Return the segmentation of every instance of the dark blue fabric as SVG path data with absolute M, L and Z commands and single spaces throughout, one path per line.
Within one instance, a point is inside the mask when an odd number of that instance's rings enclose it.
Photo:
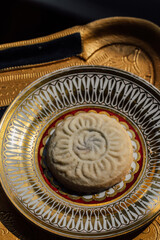
M 18 47 L 14 47 L 0 51 L 0 69 L 17 66 L 20 66 L 34 64 L 44 63 L 53 61 L 63 59 L 74 56 L 81 53 L 82 52 L 81 41 L 81 37 L 79 32 L 63 37 L 50 41 L 38 44 L 29 45 Z

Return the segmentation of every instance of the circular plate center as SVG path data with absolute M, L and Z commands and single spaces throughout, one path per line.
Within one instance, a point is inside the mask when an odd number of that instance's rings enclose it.
M 143 144 L 140 137 L 140 134 L 136 128 L 125 118 L 119 114 L 114 111 L 105 110 L 105 112 L 103 108 L 88 108 L 83 108 L 72 110 L 66 113 L 60 114 L 62 115 L 52 121 L 47 129 L 41 136 L 41 139 L 38 150 L 38 161 L 40 170 L 44 180 L 54 192 L 56 192 L 59 196 L 69 200 L 77 203 L 88 204 L 94 204 L 114 201 L 118 198 L 121 197 L 133 188 L 137 181 L 143 168 L 143 155 L 144 157 L 143 148 Z M 51 135 L 53 134 L 56 127 L 59 124 L 65 119 L 81 112 L 95 112 L 101 114 L 105 114 L 110 117 L 119 122 L 126 130 L 130 136 L 134 152 L 133 155 L 134 160 L 133 161 L 130 172 L 125 176 L 124 180 L 110 188 L 109 188 L 102 192 L 89 195 L 85 194 L 85 195 L 75 193 L 69 190 L 59 183 L 54 177 L 47 166 L 46 159 L 47 143 Z

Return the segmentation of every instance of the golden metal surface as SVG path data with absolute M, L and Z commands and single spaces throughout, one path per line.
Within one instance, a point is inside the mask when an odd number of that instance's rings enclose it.
M 13 235 L 2 223 L 1 221 L 0 224 L 0 239 L 3 240 L 7 240 L 5 239 L 10 240 L 18 240 L 18 238 Z
M 11 47 L 39 43 L 47 41 L 71 34 L 71 33 L 80 32 L 83 52 L 78 56 L 74 56 L 70 58 L 66 59 L 43 64 L 34 65 L 30 65 L 23 67 L 16 67 L 0 71 L 0 106 L 9 105 L 21 90 L 36 79 L 46 74 L 55 70 L 71 66 L 84 65 L 101 65 L 114 67 L 131 72 L 149 81 L 157 87 L 160 87 L 160 49 L 159 45 L 160 39 L 160 28 L 154 24 L 148 21 L 140 19 L 130 18 L 117 17 L 113 18 L 109 18 L 96 21 L 83 26 L 77 26 L 48 36 L 30 40 L 0 45 L 1 50 Z
M 159 46 L 160 36 L 160 31 L 159 27 L 147 21 L 138 19 L 128 18 L 120 18 L 110 18 L 97 21 L 84 26 L 76 27 L 48 36 L 32 40 L 0 45 L 0 49 L 16 46 L 20 46 L 28 44 L 33 44 L 47 41 L 76 32 L 80 32 L 82 37 L 82 43 L 83 51 L 81 55 L 60 61 L 56 61 L 51 63 L 10 69 L 5 69 L 0 72 L 0 106 L 9 105 L 21 90 L 36 79 L 55 70 L 70 66 L 81 65 L 101 65 L 115 67 L 121 69 L 126 70 L 144 78 L 151 83 L 160 89 L 160 50 Z M 8 240 L 9 239 L 53 239 L 53 235 L 45 231 L 34 226 L 29 222 L 11 205 L 2 188 L 0 188 L 0 239 Z M 133 239 L 136 240 L 160 240 L 160 217 L 158 216 L 147 228 L 137 231 L 131 235 L 128 235 L 127 240 Z M 54 239 L 63 239 L 62 237 L 54 236 Z M 124 238 L 118 237 L 118 240 Z

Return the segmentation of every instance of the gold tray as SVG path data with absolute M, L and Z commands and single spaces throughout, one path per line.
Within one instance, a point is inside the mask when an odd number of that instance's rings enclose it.
M 74 33 L 79 32 L 81 36 L 82 53 L 69 58 L 51 62 L 34 65 L 21 66 L 0 70 L 0 107 L 8 105 L 13 101 L 20 91 L 35 80 L 44 75 L 59 69 L 72 66 L 87 65 L 100 65 L 113 67 L 133 73 L 147 80 L 158 88 L 160 88 L 160 49 L 159 45 L 160 39 L 160 28 L 156 25 L 146 20 L 142 19 L 127 17 L 115 17 L 111 18 L 101 19 L 82 26 L 78 26 L 47 36 L 24 41 L 0 45 L 0 50 L 12 47 L 23 46 L 45 42 L 65 36 Z
M 160 150 L 159 141 L 159 118 L 160 114 L 159 101 L 159 91 L 144 80 L 129 73 L 110 68 L 94 66 L 84 66 L 72 68 L 64 69 L 45 76 L 30 85 L 16 98 L 7 111 L 1 122 L 1 133 L 3 137 L 0 141 L 1 160 L 0 165 L 2 185 L 6 193 L 12 202 L 21 213 L 31 221 L 47 231 L 67 237 L 82 239 L 86 238 L 94 239 L 109 238 L 125 234 L 135 230 L 145 225 L 155 217 L 160 208 L 159 199 L 160 189 L 159 178 L 160 174 L 159 167 L 159 154 Z M 126 128 L 131 138 L 134 149 L 134 162 L 130 173 L 126 177 L 124 181 L 112 188 L 102 193 L 88 196 L 79 196 L 64 189 L 49 175 L 45 162 L 45 145 L 49 136 L 54 129 L 57 123 L 69 115 L 76 114 L 81 111 L 94 111 L 109 115 L 117 120 Z

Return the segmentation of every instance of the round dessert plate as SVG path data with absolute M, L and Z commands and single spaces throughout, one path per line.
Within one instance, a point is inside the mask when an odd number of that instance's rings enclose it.
M 19 211 L 31 221 L 37 225 L 53 233 L 71 238 L 84 239 L 95 239 L 110 238 L 131 232 L 145 225 L 155 217 L 160 208 L 160 106 L 159 102 L 160 98 L 160 93 L 156 88 L 146 81 L 130 73 L 111 68 L 96 66 L 82 66 L 63 69 L 45 76 L 37 80 L 22 91 L 7 110 L 1 122 L 0 131 L 1 131 L 0 146 L 1 157 L 0 164 L 0 170 L 1 182 L 6 194 Z M 56 181 L 47 166 L 46 159 L 46 147 L 49 139 L 55 130 L 56 126 L 60 124 L 64 119 L 75 115 L 82 112 L 94 112 L 107 115 L 117 121 L 125 128 L 129 135 L 133 146 L 133 160 L 130 172 L 125 176 L 124 180 L 112 187 L 102 192 L 89 195 L 78 194 L 67 189 Z

